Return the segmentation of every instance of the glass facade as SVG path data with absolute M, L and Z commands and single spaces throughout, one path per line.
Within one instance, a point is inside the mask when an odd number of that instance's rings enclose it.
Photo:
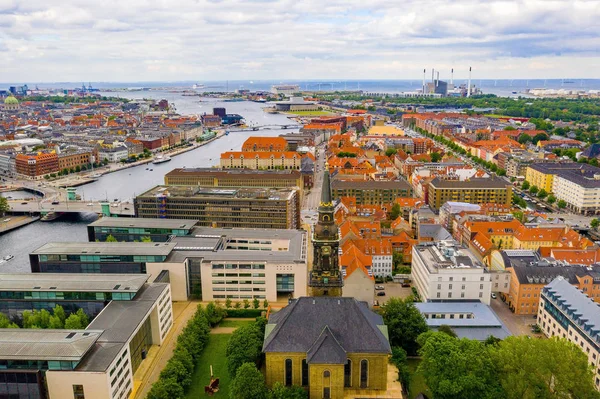
M 277 274 L 276 279 L 276 284 L 278 293 L 279 292 L 289 292 L 293 293 L 294 291 L 294 274 Z
M 5 399 L 42 399 L 46 397 L 41 376 L 39 372 L 0 371 L 0 398 Z
M 152 336 L 150 318 L 148 318 L 130 342 L 129 347 L 131 355 L 132 369 L 132 373 L 134 373 L 142 362 L 143 358 L 152 344 Z
M 195 299 L 202 299 L 202 289 L 201 270 L 202 258 L 189 258 L 188 265 L 188 270 L 189 292 L 190 296 Z
M 91 318 L 96 317 L 108 302 L 90 301 L 55 301 L 47 300 L 25 301 L 15 301 L 9 300 L 7 301 L 0 301 L 0 312 L 4 313 L 10 318 L 17 317 L 21 317 L 23 311 L 27 310 L 31 311 L 44 309 L 50 311 L 58 305 L 62 306 L 66 313 L 73 313 L 80 309 L 81 309 Z
M 140 228 L 132 227 L 128 228 L 112 227 L 93 227 L 91 226 L 88 228 L 93 229 L 93 235 L 91 241 L 97 240 L 102 242 L 106 241 L 107 237 L 111 235 L 120 242 L 127 242 L 142 241 L 142 238 L 149 238 L 153 242 L 166 242 L 170 236 L 185 236 L 189 234 L 189 230 L 183 229 L 148 228 Z

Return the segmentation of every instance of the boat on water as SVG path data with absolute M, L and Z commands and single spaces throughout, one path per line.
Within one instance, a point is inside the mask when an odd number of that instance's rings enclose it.
M 103 175 L 100 173 L 96 173 L 94 174 L 93 174 L 89 177 L 94 178 L 99 178 Z
M 512 91 L 512 94 L 518 94 L 518 92 L 516 91 Z
M 152 162 L 154 164 L 159 164 L 171 161 L 171 157 L 169 156 L 157 155 Z
M 13 259 L 14 259 L 14 255 L 10 254 L 5 256 L 4 256 L 3 260 L 5 261 L 9 261 Z

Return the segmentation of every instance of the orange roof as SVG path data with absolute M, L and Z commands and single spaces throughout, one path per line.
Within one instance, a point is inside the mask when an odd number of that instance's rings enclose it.
M 566 262 L 570 264 L 591 265 L 597 263 L 600 259 L 600 249 L 591 248 L 583 250 L 582 249 L 560 248 L 549 248 L 549 256 L 557 260 Z
M 247 139 L 243 144 L 242 151 L 254 151 L 258 150 L 269 151 L 284 151 L 287 146 L 287 141 L 282 137 L 272 137 L 252 136 Z
M 342 124 L 341 122 L 339 123 L 325 123 L 327 124 L 321 123 L 313 123 L 307 124 L 303 126 L 303 129 L 307 129 L 326 130 L 333 130 L 340 131 L 341 133 L 342 128 Z
M 400 205 L 400 207 L 419 207 L 425 204 L 421 198 L 409 197 L 397 197 L 394 202 Z
M 495 247 L 491 240 L 482 233 L 476 233 L 474 237 L 472 238 L 471 243 L 473 248 L 475 248 L 480 255 L 483 256 L 490 250 Z

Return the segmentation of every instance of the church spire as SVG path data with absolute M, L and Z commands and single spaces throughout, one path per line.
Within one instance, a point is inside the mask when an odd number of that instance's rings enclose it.
M 322 188 L 321 199 L 320 206 L 330 206 L 332 205 L 330 181 L 329 170 L 328 165 L 326 162 L 325 167 Z

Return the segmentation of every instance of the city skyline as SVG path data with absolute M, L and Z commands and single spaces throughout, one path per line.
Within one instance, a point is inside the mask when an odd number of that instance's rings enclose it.
M 597 2 L 537 1 L 484 2 L 480 1 L 419 2 L 409 1 L 399 5 L 381 1 L 370 2 L 367 6 L 357 1 L 334 1 L 323 4 L 311 0 L 298 3 L 287 1 L 182 1 L 175 8 L 168 4 L 148 4 L 144 1 L 79 5 L 74 1 L 65 1 L 58 5 L 37 1 L 9 1 L 0 1 L 0 49 L 4 56 L 2 80 L 6 82 L 127 81 L 174 81 L 312 79 L 421 79 L 423 68 L 440 70 L 442 79 L 448 79 L 453 67 L 456 79 L 466 79 L 471 65 L 476 79 L 595 78 L 600 64 L 597 45 L 600 33 L 591 29 L 600 14 Z

